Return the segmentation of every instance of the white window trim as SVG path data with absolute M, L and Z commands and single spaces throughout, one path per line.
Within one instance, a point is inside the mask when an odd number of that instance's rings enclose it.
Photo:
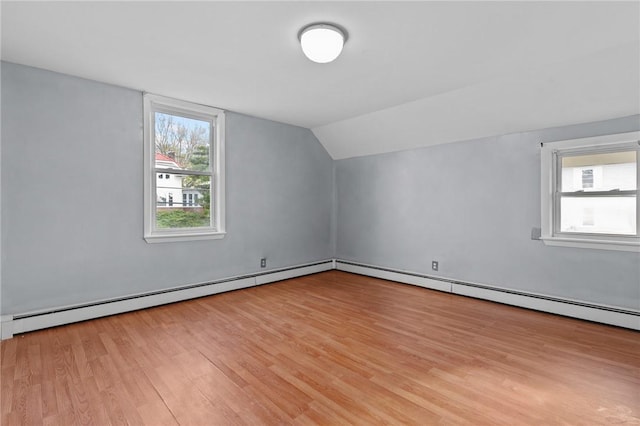
M 149 243 L 173 242 L 218 239 L 224 238 L 226 233 L 225 218 L 225 115 L 223 110 L 207 106 L 200 105 L 156 95 L 145 93 L 143 98 L 144 124 L 144 239 Z M 199 228 L 159 229 L 155 228 L 156 193 L 155 165 L 155 145 L 153 124 L 154 120 L 154 115 L 157 110 L 209 121 L 214 120 L 214 133 L 211 148 L 212 167 L 211 184 L 211 212 L 212 226 Z
M 545 245 L 584 248 L 640 252 L 640 238 L 629 237 L 617 239 L 610 236 L 583 236 L 577 235 L 573 237 L 554 235 L 553 187 L 554 163 L 554 152 L 560 150 L 575 150 L 628 144 L 629 146 L 637 149 L 640 142 L 640 131 L 626 133 L 551 142 L 542 143 L 541 156 L 541 239 Z M 640 228 L 640 209 L 636 210 L 636 223 Z M 640 191 L 640 169 L 637 173 L 637 187 Z

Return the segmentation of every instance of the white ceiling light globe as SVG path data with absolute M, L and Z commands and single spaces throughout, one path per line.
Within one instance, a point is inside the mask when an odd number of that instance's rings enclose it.
M 333 25 L 325 24 L 314 24 L 303 29 L 300 34 L 300 41 L 303 52 L 311 61 L 318 63 L 327 63 L 336 59 L 342 51 L 345 40 L 345 35 L 343 31 Z

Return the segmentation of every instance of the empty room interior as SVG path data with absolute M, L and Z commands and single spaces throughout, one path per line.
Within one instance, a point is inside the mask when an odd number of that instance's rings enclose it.
M 640 424 L 640 1 L 506 2 L 462 1 L 198 2 L 35 2 L 1 1 L 0 268 L 0 424 L 5 425 L 223 425 Z

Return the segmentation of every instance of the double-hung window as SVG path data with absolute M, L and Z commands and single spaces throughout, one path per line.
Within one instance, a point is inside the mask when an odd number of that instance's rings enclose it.
M 604 136 L 544 143 L 541 151 L 542 169 L 542 239 L 546 244 L 590 248 L 635 251 L 640 251 L 640 198 L 637 193 L 640 182 L 640 131 Z
M 160 242 L 223 238 L 225 233 L 224 188 L 224 112 L 218 109 L 150 94 L 144 94 L 144 133 L 145 147 L 144 154 L 145 224 L 144 237 L 147 242 Z

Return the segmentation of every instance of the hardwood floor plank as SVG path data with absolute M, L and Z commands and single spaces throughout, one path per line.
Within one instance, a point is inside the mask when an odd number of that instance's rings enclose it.
M 35 384 L 28 387 L 26 398 L 26 403 L 25 407 L 26 411 L 26 424 L 31 425 L 42 425 L 43 421 L 42 399 L 41 384 Z
M 51 380 L 46 380 L 42 382 L 41 391 L 42 398 L 41 403 L 41 409 L 43 417 L 47 417 L 55 415 L 59 413 L 56 391 L 55 390 L 55 383 Z
M 19 419 L 22 424 L 26 423 L 26 404 L 27 394 L 29 390 L 29 385 L 27 379 L 23 378 L 22 379 L 12 380 L 13 389 L 11 403 L 11 413 L 15 415 L 15 418 Z M 10 379 L 8 380 L 2 380 L 2 386 L 6 386 Z
M 43 420 L 43 425 L 46 426 L 61 426 L 59 425 L 72 426 L 79 425 L 73 411 L 66 411 L 53 416 L 45 417 Z M 6 423 L 9 425 L 17 425 L 21 423 Z M 110 425 L 108 423 L 104 425 Z
M 310 425 L 442 424 L 451 425 L 545 425 L 640 424 L 640 333 L 632 331 L 336 271 L 332 271 L 261 286 L 26 334 L 0 343 L 0 420 L 3 425 L 97 425 L 124 424 L 157 425 L 264 425 L 287 424 Z
M 57 405 L 58 409 L 58 413 L 62 413 L 73 412 L 72 398 L 70 394 L 69 389 L 66 382 L 68 380 L 65 378 L 56 378 L 53 382 Z
M 95 417 L 93 414 L 92 401 L 89 397 L 88 393 L 89 391 L 85 382 L 81 378 L 72 376 L 70 376 L 63 379 L 64 385 L 71 400 L 71 403 L 76 420 L 79 424 L 88 425 L 95 423 Z
M 17 358 L 18 338 L 13 339 L 5 340 L 0 343 L 0 361 L 2 364 L 2 368 L 16 367 Z
M 13 400 L 15 391 L 15 387 L 4 382 L 10 381 L 9 380 L 13 381 L 15 366 L 8 366 L 4 367 L 0 370 L 1 379 L 0 377 L 0 416 L 5 417 L 3 416 L 7 415 L 12 412 Z
M 101 425 L 106 425 L 111 424 L 110 418 L 109 407 L 102 402 L 102 395 L 95 381 L 95 377 L 87 377 L 82 379 L 83 388 L 86 394 L 86 398 L 88 401 L 88 409 L 86 417 L 94 424 Z M 79 415 L 77 420 L 80 420 Z
M 116 407 L 121 410 L 126 424 L 133 425 L 144 425 L 143 419 L 141 418 L 138 410 L 131 398 L 131 395 L 125 387 L 124 383 L 120 382 L 115 387 L 102 392 L 103 398 L 108 399 L 112 407 Z M 112 414 L 112 410 L 109 408 L 107 413 Z
M 317 420 L 321 417 L 326 417 L 340 420 L 335 424 L 343 424 L 354 423 L 359 419 L 357 411 L 348 409 L 355 407 L 355 403 L 348 404 L 347 399 L 344 395 L 337 392 L 332 392 L 331 398 L 326 395 L 327 387 L 323 387 L 298 370 L 294 371 L 286 371 L 279 365 L 270 367 L 289 383 L 309 395 L 313 397 L 313 401 L 309 403 L 304 412 L 294 420 L 298 421 L 298 418 L 303 417 L 305 422 L 313 422 L 313 418 Z M 319 424 L 326 424 L 326 422 L 318 421 Z M 335 401 L 339 399 L 339 403 Z
M 134 406 L 138 407 L 155 403 L 159 396 L 147 377 L 141 369 L 133 369 L 127 371 L 127 373 L 122 379 L 122 383 L 125 389 L 128 398 Z
M 20 342 L 24 344 L 19 345 L 16 349 L 15 360 L 16 358 L 15 364 L 13 380 L 17 380 L 23 379 L 30 375 L 29 365 L 28 350 L 28 343 Z
M 158 399 L 158 401 L 151 402 L 141 406 L 137 407 L 138 414 L 142 420 L 143 424 L 147 425 L 162 426 L 177 426 L 179 424 L 170 411 L 162 401 Z
M 273 420 L 269 413 L 259 405 L 249 400 L 244 392 L 219 371 L 205 374 L 194 379 L 193 382 L 197 388 L 207 399 L 215 404 L 219 401 L 224 401 L 242 423 L 249 424 L 264 424 L 269 420 Z M 249 410 L 245 409 L 248 405 L 252 408 Z
M 107 355 L 107 351 L 99 337 L 99 335 L 91 330 L 90 334 L 84 336 L 82 340 L 82 344 L 86 359 L 89 361 L 95 360 L 101 356 Z M 94 327 L 88 327 L 92 329 Z
M 125 409 L 121 404 L 117 394 L 115 388 L 108 388 L 99 392 L 100 396 L 99 400 L 105 408 L 105 411 L 108 416 L 108 420 L 111 425 L 126 425 L 130 423 L 139 424 L 141 422 L 136 422 L 132 419 L 128 419 L 125 414 Z

